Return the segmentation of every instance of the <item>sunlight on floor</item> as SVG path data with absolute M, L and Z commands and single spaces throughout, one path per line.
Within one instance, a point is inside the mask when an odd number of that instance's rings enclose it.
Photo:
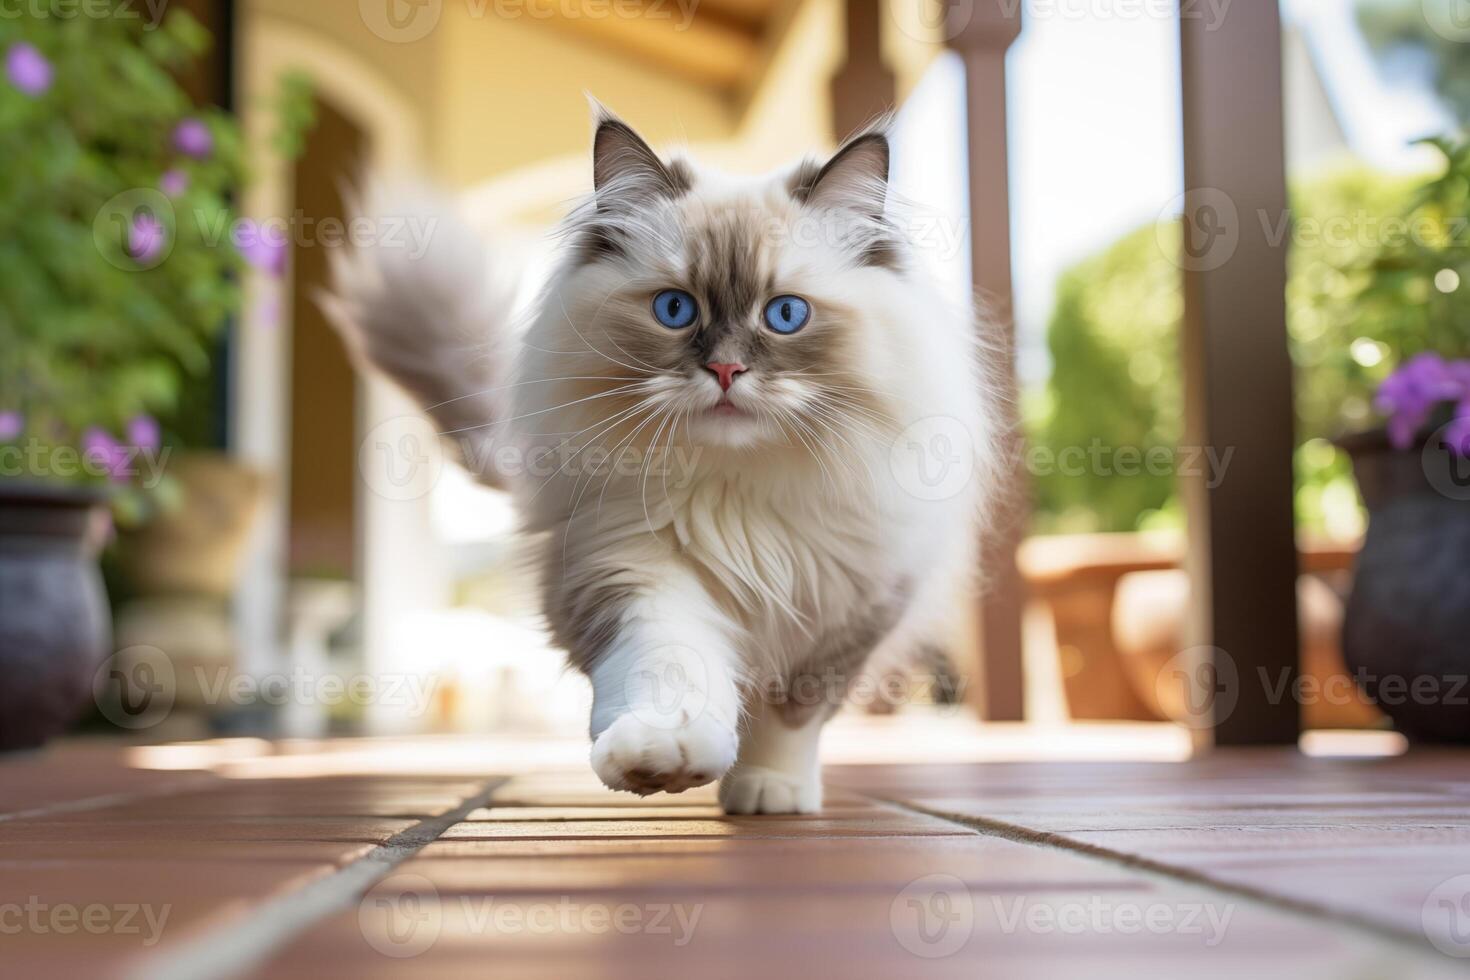
M 438 735 L 387 739 L 365 738 L 328 740 L 233 738 L 135 747 L 127 751 L 127 763 L 136 768 L 159 770 L 206 770 L 237 779 L 295 778 L 368 773 L 437 775 L 534 772 L 552 769 L 578 769 L 586 764 L 588 745 L 583 737 L 505 734 L 476 736 Z M 911 711 L 885 718 L 846 713 L 833 720 L 823 744 L 823 762 L 842 765 L 983 762 L 1183 762 L 1195 754 L 1193 733 L 1166 723 L 1072 723 L 1066 724 L 980 723 L 961 710 Z M 1380 757 L 1402 754 L 1408 743 L 1397 733 L 1372 731 L 1321 731 L 1304 733 L 1299 747 L 1313 757 Z

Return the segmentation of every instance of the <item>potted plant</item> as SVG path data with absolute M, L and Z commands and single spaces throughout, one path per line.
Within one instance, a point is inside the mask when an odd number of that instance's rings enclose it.
M 155 28 L 135 16 L 0 18 L 0 152 L 8 178 L 0 184 L 0 750 L 38 745 L 73 721 L 89 699 L 95 674 L 109 647 L 109 614 L 96 556 L 113 523 L 136 525 L 170 496 L 168 418 L 188 380 L 208 374 L 214 336 L 239 304 L 242 255 L 227 234 L 233 225 L 229 200 L 241 181 L 239 128 L 228 113 L 193 107 L 176 78 L 209 44 L 208 34 L 187 14 L 174 10 Z
M 1353 298 L 1359 315 L 1376 327 L 1372 341 L 1394 368 L 1378 387 L 1375 405 L 1386 420 L 1384 427 L 1343 438 L 1370 518 L 1344 620 L 1344 657 L 1365 691 L 1407 735 L 1423 740 L 1470 742 L 1470 578 L 1464 567 L 1470 551 L 1470 359 L 1455 359 L 1470 353 L 1470 280 L 1470 216 L 1470 144 L 1431 140 L 1447 160 L 1444 172 L 1421 187 L 1408 213 L 1388 231 L 1370 263 L 1356 271 L 1361 285 Z

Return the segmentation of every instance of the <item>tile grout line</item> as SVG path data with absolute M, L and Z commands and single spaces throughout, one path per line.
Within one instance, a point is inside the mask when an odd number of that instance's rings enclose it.
M 1332 925 L 1362 929 L 1397 945 L 1407 945 L 1422 955 L 1433 955 L 1425 948 L 1424 936 L 1347 911 L 1216 878 L 1207 873 L 1076 840 L 1059 833 L 1037 830 L 1004 821 L 928 808 L 900 799 L 869 797 L 875 801 L 906 812 L 919 813 L 962 826 L 982 835 L 1033 846 L 1062 850 L 1187 884 L 1231 894 Z
M 327 917 L 348 908 L 400 864 L 409 859 L 475 810 L 488 804 L 505 779 L 497 777 L 453 809 L 427 819 L 396 834 L 353 861 L 294 890 L 262 902 L 246 914 L 243 920 L 233 920 L 207 930 L 156 957 L 144 959 L 124 975 L 131 980 L 226 980 L 246 974 Z

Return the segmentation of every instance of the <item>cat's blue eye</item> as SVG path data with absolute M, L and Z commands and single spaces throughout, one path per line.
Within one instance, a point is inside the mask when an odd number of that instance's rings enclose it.
M 765 308 L 764 317 L 767 324 L 773 331 L 783 334 L 792 334 L 804 327 L 810 316 L 810 306 L 804 299 L 791 295 L 783 295 L 772 299 Z
M 669 289 L 658 293 L 654 298 L 652 306 L 655 317 L 660 324 L 670 329 L 681 329 L 687 327 L 694 322 L 698 311 L 696 302 L 693 296 L 683 290 Z

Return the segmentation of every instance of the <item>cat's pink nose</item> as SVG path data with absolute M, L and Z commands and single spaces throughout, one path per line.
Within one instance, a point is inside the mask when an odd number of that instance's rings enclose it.
M 704 366 L 717 376 L 722 389 L 727 392 L 733 383 L 735 375 L 745 372 L 747 368 L 742 364 L 736 363 L 722 363 L 710 362 Z

